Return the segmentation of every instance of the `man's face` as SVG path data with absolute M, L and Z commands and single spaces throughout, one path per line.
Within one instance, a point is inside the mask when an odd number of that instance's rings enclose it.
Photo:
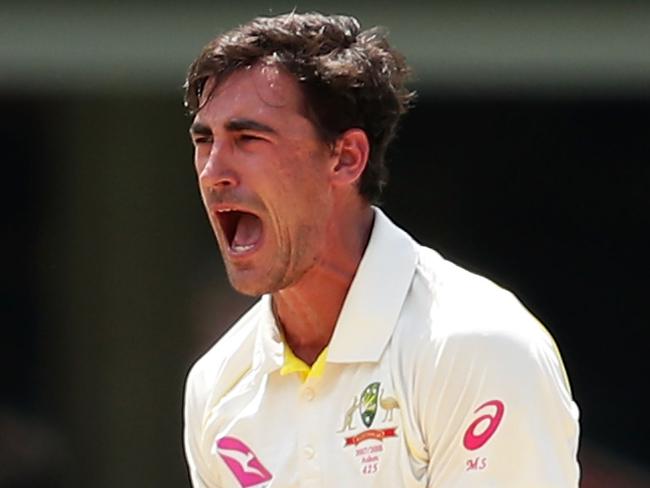
M 303 98 L 296 79 L 275 66 L 257 65 L 236 71 L 215 87 L 212 79 L 206 84 L 204 107 L 197 113 L 190 131 L 195 148 L 195 162 L 202 198 L 219 244 L 229 278 L 234 288 L 243 293 L 253 295 L 274 292 L 295 284 L 321 257 L 327 220 L 331 206 L 331 190 L 327 174 L 333 157 L 329 146 L 320 140 L 313 125 L 304 115 Z

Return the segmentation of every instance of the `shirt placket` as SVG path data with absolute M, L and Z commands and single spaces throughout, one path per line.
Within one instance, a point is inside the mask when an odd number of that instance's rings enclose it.
M 319 417 L 324 414 L 319 407 L 320 402 L 317 385 L 318 381 L 310 379 L 300 385 L 298 392 L 299 412 L 297 416 L 298 428 L 297 443 L 300 486 L 304 488 L 323 488 L 322 473 L 321 469 L 325 454 L 318 442 L 319 437 L 318 432 L 322 427 L 322 421 Z

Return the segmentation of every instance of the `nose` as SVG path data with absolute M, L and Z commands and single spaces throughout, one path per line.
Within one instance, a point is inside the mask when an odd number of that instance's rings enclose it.
M 212 146 L 206 161 L 199 173 L 199 177 L 200 185 L 204 188 L 232 187 L 238 185 L 238 176 L 234 170 L 228 148 L 226 144 L 215 142 Z

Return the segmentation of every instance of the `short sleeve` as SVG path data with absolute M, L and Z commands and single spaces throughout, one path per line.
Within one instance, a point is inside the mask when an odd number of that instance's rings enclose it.
M 468 488 L 507 487 L 577 487 L 579 482 L 579 466 L 577 462 L 579 409 L 573 400 L 560 355 L 550 335 L 532 317 L 524 320 L 521 330 L 516 328 L 475 333 L 467 332 L 447 339 L 437 355 L 433 381 L 419 386 L 421 420 L 429 456 L 429 486 L 439 488 L 462 486 Z

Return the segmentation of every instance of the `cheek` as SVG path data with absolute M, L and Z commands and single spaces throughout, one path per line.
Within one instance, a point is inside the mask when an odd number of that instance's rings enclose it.
M 296 156 L 295 161 L 299 163 L 300 177 L 305 184 L 313 189 L 318 189 L 327 187 L 328 179 L 328 173 L 327 173 L 329 161 L 322 152 L 312 149 L 311 151 L 307 150 L 302 151 Z
M 206 165 L 209 154 L 209 149 L 203 146 L 199 146 L 194 148 L 194 164 L 197 175 L 200 175 L 204 169 Z
M 271 204 L 274 208 L 275 216 L 280 233 L 287 238 L 291 235 L 304 232 L 304 228 L 312 226 L 320 217 L 320 213 L 324 210 L 323 199 L 324 188 L 320 176 L 304 172 L 299 173 L 288 171 L 283 171 L 275 186 L 269 188 L 271 195 Z
M 329 193 L 329 185 L 327 171 L 328 162 L 322 153 L 312 149 L 302 149 L 306 146 L 310 146 L 309 142 L 301 140 L 291 144 L 298 149 L 289 151 L 282 155 L 276 154 L 273 159 L 274 163 L 269 174 L 264 179 L 268 182 L 265 186 L 269 197 L 278 207 L 282 208 L 287 212 L 295 214 L 310 215 L 315 211 L 319 211 L 320 204 Z
M 290 193 L 290 199 L 302 207 L 306 209 L 306 213 L 318 212 L 328 195 L 328 186 L 323 174 L 312 171 L 299 174 L 293 181 L 291 187 L 286 190 Z

